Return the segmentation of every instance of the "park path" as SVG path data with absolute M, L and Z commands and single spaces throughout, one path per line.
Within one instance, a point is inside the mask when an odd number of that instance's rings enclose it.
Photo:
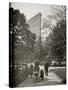
M 48 73 L 48 77 L 46 76 L 45 76 L 43 81 L 41 81 L 35 82 L 34 79 L 33 79 L 29 77 L 23 82 L 17 86 L 20 87 L 24 87 L 37 86 L 49 85 L 53 85 L 60 84 L 62 80 L 62 79 L 57 76 L 53 71 L 51 71 Z
M 47 79 L 48 77 L 48 82 L 51 83 L 57 83 L 58 84 L 62 82 L 62 79 L 56 75 L 52 70 L 49 74 L 48 72 L 48 76 Z

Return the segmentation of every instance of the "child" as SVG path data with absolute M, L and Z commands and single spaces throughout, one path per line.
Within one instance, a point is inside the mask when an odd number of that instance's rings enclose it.
M 42 81 L 44 78 L 44 71 L 42 70 L 40 70 L 40 77 Z

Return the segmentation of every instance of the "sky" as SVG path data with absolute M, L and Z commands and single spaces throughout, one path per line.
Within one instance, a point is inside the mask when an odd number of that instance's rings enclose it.
M 54 5 L 40 4 L 36 4 L 32 3 L 34 4 L 30 3 L 26 3 L 16 2 L 12 2 L 11 5 L 14 9 L 19 9 L 20 11 L 20 13 L 24 13 L 24 14 L 26 17 L 27 21 L 40 12 L 42 16 L 43 20 L 42 18 L 43 22 L 44 22 L 45 17 L 47 19 L 48 14 L 49 15 L 53 15 L 55 13 L 51 11 L 54 11 L 51 9 L 56 8 L 59 10 L 60 10 L 61 5 Z M 50 31 L 49 28 L 46 28 L 41 31 L 43 33 L 41 34 L 43 39 L 48 36 Z M 54 20 L 52 20 L 52 24 L 55 25 L 56 25 L 56 21 Z M 46 30 L 46 34 L 45 32 Z
M 42 17 L 44 17 L 48 16 L 51 12 L 51 7 L 52 5 L 38 4 L 24 3 L 16 2 L 12 2 L 12 4 L 11 4 L 14 9 L 19 9 L 21 13 L 24 13 L 26 17 L 27 21 L 28 20 L 32 17 L 36 15 L 36 14 L 40 12 L 42 15 Z

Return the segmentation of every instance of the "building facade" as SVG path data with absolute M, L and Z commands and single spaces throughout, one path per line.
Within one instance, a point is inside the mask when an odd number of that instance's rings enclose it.
M 29 20 L 27 22 L 29 26 L 29 30 L 33 33 L 35 33 L 36 37 L 36 40 L 39 39 L 37 38 L 41 36 L 41 13 L 39 13 L 33 17 Z

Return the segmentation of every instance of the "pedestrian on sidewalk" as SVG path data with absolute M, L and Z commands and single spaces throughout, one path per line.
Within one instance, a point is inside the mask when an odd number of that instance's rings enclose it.
M 33 71 L 33 65 L 30 65 L 30 73 L 32 79 Z
M 39 62 L 35 62 L 34 71 L 34 75 L 36 79 L 38 79 L 40 67 L 39 69 Z
M 48 72 L 49 64 L 47 60 L 44 66 L 45 74 L 47 76 L 48 76 Z

